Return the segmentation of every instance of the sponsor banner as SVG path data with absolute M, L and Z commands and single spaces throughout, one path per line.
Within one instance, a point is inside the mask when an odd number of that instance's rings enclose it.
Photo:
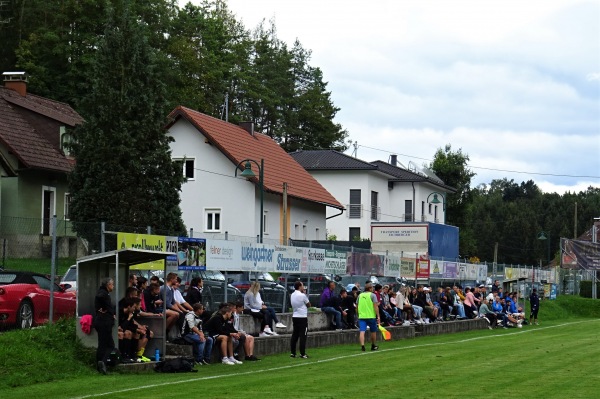
M 468 275 L 467 268 L 468 265 L 464 263 L 459 263 L 458 266 L 458 278 L 461 280 L 467 280 Z
M 416 268 L 417 266 L 416 274 L 416 278 L 419 279 L 428 279 L 430 270 L 429 260 L 419 258 L 421 259 L 417 259 L 417 261 Z
M 346 264 L 347 254 L 345 251 L 329 250 L 325 250 L 325 269 L 323 273 L 333 275 L 344 275 L 346 272 Z
M 371 226 L 372 242 L 410 242 L 421 241 L 428 242 L 428 227 L 422 225 L 418 226 L 404 225 L 400 225 L 396 226 Z
M 479 265 L 471 264 L 466 264 L 466 268 L 467 274 L 466 278 L 469 280 L 477 280 L 479 268 Z
M 200 238 L 178 237 L 177 262 L 177 267 L 179 271 L 191 271 L 206 270 L 206 239 Z
M 596 270 L 600 269 L 600 243 L 596 243 L 585 241 L 567 239 L 561 238 L 562 258 L 562 262 L 561 267 L 566 268 L 574 268 L 586 270 L 592 269 Z
M 241 241 L 218 240 L 208 239 L 206 244 L 207 248 L 206 255 L 206 265 L 209 270 L 228 271 L 239 271 L 241 267 Z
M 402 257 L 401 260 L 400 268 L 401 276 L 402 277 L 409 279 L 414 279 L 416 275 L 416 259 L 414 258 L 406 258 Z
M 394 254 L 389 253 L 385 258 L 384 272 L 384 276 L 397 277 L 401 277 L 401 266 L 400 257 Z
M 307 267 L 309 273 L 314 274 L 323 274 L 325 271 L 325 249 L 303 248 L 303 260 L 306 259 Z
M 444 262 L 437 260 L 431 260 L 430 263 L 431 264 L 430 277 L 432 279 L 439 279 L 443 278 L 444 272 Z
M 275 249 L 274 245 L 241 243 L 240 265 L 241 271 L 273 271 L 273 266 L 275 259 L 274 255 Z
M 143 234 L 129 233 L 123 233 L 119 232 L 117 235 L 118 249 L 139 249 L 163 252 L 167 252 L 167 237 L 165 236 Z M 136 270 L 164 270 L 164 262 L 160 260 L 134 265 L 129 269 Z
M 455 262 L 444 262 L 444 266 L 443 277 L 445 279 L 456 279 L 459 277 L 458 268 L 458 264 Z
M 357 275 L 371 275 L 382 276 L 384 272 L 384 267 L 385 257 L 386 256 L 366 253 L 348 253 L 347 261 L 346 274 Z
M 308 272 L 308 266 L 306 261 L 303 265 L 303 248 L 298 247 L 280 246 L 278 245 L 274 247 L 275 251 L 273 256 L 274 264 L 269 271 L 272 271 L 280 273 L 298 273 L 302 272 L 304 273 Z M 304 271 L 300 270 L 304 267 Z
M 505 279 L 507 280 L 511 280 L 515 278 L 513 274 L 513 268 L 511 267 L 505 267 L 504 270 Z
M 480 264 L 478 270 L 478 274 L 477 281 L 478 279 L 481 283 L 485 283 L 487 276 L 487 271 L 488 269 L 486 264 Z

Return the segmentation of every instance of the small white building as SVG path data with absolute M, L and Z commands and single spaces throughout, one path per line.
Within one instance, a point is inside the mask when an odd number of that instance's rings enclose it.
M 263 162 L 264 185 L 263 216 L 263 243 L 283 243 L 285 238 L 301 240 L 324 240 L 326 236 L 326 212 L 341 214 L 343 207 L 336 199 L 270 137 L 254 131 L 252 123 L 243 123 L 238 126 L 181 106 L 169 114 L 172 121 L 168 126 L 168 133 L 174 140 L 170 145 L 173 159 L 181 161 L 184 175 L 188 180 L 182 185 L 181 198 L 181 209 L 186 228 L 194 230 L 194 235 L 224 235 L 227 231 L 230 235 L 247 237 L 255 241 L 260 234 L 260 214 L 261 192 L 259 182 L 260 171 L 258 166 Z M 247 159 L 250 163 L 256 178 L 247 179 L 240 176 L 244 169 Z M 284 183 L 288 186 L 284 195 Z
M 333 150 L 318 150 L 316 151 L 297 151 L 289 154 L 300 164 L 341 203 L 346 207 L 345 216 L 328 219 L 327 224 L 328 234 L 336 236 L 338 240 L 346 241 L 367 238 L 373 240 L 371 227 L 386 224 L 411 224 L 428 226 L 430 223 L 445 224 L 445 203 L 447 194 L 455 192 L 454 188 L 446 185 L 432 173 L 424 169 L 414 166 L 413 171 L 398 166 L 395 155 L 390 163 L 381 161 L 369 162 L 363 161 Z M 328 210 L 328 217 L 334 215 L 334 210 Z

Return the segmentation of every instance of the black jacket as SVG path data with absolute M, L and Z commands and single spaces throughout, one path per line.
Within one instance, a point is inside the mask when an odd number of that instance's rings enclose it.
M 185 299 L 186 299 L 186 302 L 192 306 L 196 303 L 202 303 L 202 294 L 198 288 L 196 287 L 190 287 Z
M 95 299 L 95 309 L 97 314 L 104 314 L 112 316 L 116 314 L 115 308 L 113 304 L 109 293 L 107 287 L 101 286 L 98 290 Z
M 205 332 L 207 332 L 209 336 L 224 335 L 229 336 L 231 331 L 226 321 L 221 313 L 216 312 L 209 320 L 205 323 L 203 328 Z

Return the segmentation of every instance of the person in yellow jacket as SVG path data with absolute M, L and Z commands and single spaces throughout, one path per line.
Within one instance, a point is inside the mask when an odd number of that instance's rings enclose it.
M 365 352 L 365 333 L 368 325 L 371 333 L 371 350 L 374 351 L 380 349 L 376 344 L 376 334 L 378 330 L 378 324 L 380 323 L 379 306 L 376 295 L 373 292 L 373 285 L 369 282 L 365 284 L 365 290 L 358 296 L 357 301 L 358 318 L 360 333 L 359 338 L 361 346 L 361 350 Z

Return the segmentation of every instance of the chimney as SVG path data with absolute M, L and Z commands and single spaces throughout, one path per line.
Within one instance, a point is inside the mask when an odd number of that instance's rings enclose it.
M 252 136 L 254 136 L 254 124 L 255 123 L 246 121 L 247 122 L 241 122 L 240 121 L 239 126 L 245 130 Z
M 3 79 L 5 88 L 10 89 L 15 91 L 22 96 L 25 97 L 27 93 L 27 74 L 24 72 L 3 72 Z
M 390 164 L 394 166 L 398 165 L 397 164 L 397 155 L 393 154 L 392 156 L 391 154 Z

